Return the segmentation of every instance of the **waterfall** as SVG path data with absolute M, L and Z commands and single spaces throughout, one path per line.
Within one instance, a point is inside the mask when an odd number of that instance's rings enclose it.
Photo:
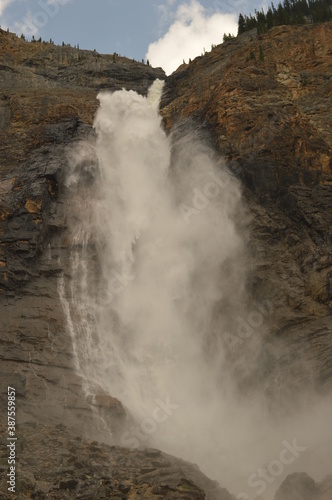
M 96 115 L 94 125 L 97 136 L 95 147 L 98 168 L 91 166 L 94 188 L 89 181 L 83 188 L 77 165 L 84 165 L 85 176 L 90 162 L 82 159 L 87 146 L 80 145 L 71 157 L 67 184 L 73 191 L 76 217 L 73 225 L 72 276 L 70 290 L 72 313 L 69 324 L 80 368 L 88 384 L 97 384 L 114 397 L 118 398 L 136 422 L 121 437 L 121 444 L 129 446 L 152 445 L 198 462 L 192 448 L 208 457 L 215 442 L 215 424 L 223 425 L 221 418 L 226 403 L 220 381 L 225 350 L 217 331 L 220 324 L 215 312 L 219 308 L 230 309 L 237 294 L 241 295 L 244 278 L 241 264 L 243 241 L 234 221 L 241 208 L 241 193 L 239 184 L 222 162 L 218 161 L 206 142 L 190 131 L 177 138 L 167 137 L 162 128 L 158 109 L 163 83 L 157 80 L 151 88 L 147 99 L 130 90 L 99 94 L 100 107 Z
M 264 314 L 250 312 L 250 318 L 257 322 L 251 341 L 247 340 L 249 328 L 242 318 L 247 314 L 245 299 L 246 262 L 244 237 L 238 223 L 244 215 L 240 184 L 214 152 L 199 131 L 186 123 L 168 137 L 163 130 L 158 110 L 163 83 L 157 80 L 146 97 L 125 90 L 97 95 L 100 103 L 94 122 L 96 139 L 79 143 L 70 150 L 67 182 L 71 206 L 69 223 L 72 243 L 70 270 L 71 279 L 64 285 L 63 276 L 59 282 L 59 292 L 73 343 L 77 369 L 83 377 L 86 393 L 90 395 L 95 387 L 120 400 L 131 418 L 120 436 L 114 437 L 120 445 L 131 447 L 152 446 L 198 464 L 203 471 L 234 491 L 253 491 L 247 478 L 262 464 L 272 460 L 284 441 L 300 437 L 297 426 L 290 422 L 277 428 L 267 419 L 264 404 L 252 397 L 242 400 L 237 392 L 230 359 L 245 378 L 255 360 L 261 325 L 257 319 Z M 242 337 L 237 339 L 246 352 L 246 358 L 234 354 L 229 340 L 236 325 L 242 329 Z

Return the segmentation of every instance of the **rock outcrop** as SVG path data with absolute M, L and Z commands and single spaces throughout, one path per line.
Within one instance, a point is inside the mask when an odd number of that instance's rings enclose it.
M 17 450 L 20 460 L 16 471 L 18 498 L 23 499 L 31 498 L 43 500 L 46 498 L 64 500 L 75 498 L 76 499 L 139 499 L 218 500 L 235 500 L 233 496 L 202 474 L 197 466 L 163 453 L 156 449 L 146 448 L 132 450 L 101 444 L 96 441 L 82 439 L 82 435 L 70 433 L 62 424 L 52 427 L 31 423 L 20 425 L 20 438 Z M 0 487 L 3 492 L 7 490 L 6 483 L 7 466 L 0 465 L 1 477 Z M 6 440 L 1 438 L 1 450 L 6 450 Z M 14 498 L 0 493 L 0 499 Z M 5 434 L 5 430 L 2 426 L 1 435 Z
M 332 497 L 332 477 L 328 476 L 320 483 L 317 484 L 311 477 L 304 473 L 293 473 L 286 478 L 276 493 L 275 500 L 327 500 Z

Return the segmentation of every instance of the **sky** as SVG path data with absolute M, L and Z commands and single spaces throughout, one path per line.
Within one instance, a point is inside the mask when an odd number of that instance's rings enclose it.
M 32 35 L 47 41 L 51 38 L 56 44 L 67 43 L 78 45 L 82 49 L 95 49 L 100 53 L 117 53 L 140 61 L 148 59 L 153 67 L 161 66 L 168 74 L 175 70 L 181 63 L 211 49 L 211 45 L 221 43 L 224 33 L 236 34 L 238 13 L 247 14 L 262 7 L 262 0 L 179 0 L 0 0 L 0 24 L 3 29 L 9 29 L 19 35 L 24 34 L 28 40 Z

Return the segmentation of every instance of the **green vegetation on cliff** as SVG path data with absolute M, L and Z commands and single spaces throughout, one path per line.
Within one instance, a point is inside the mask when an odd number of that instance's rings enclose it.
M 255 10 L 255 15 L 244 16 L 240 13 L 238 21 L 238 34 L 257 28 L 258 33 L 264 33 L 273 27 L 281 25 L 293 25 L 310 23 L 315 22 L 324 22 L 332 19 L 332 0 L 283 0 L 283 3 L 280 2 L 277 7 L 272 3 L 265 14 L 263 7 L 260 11 Z

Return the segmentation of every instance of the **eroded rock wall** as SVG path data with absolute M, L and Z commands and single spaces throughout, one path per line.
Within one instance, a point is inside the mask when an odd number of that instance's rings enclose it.
M 331 122 L 332 78 L 332 23 L 291 27 L 283 26 L 274 28 L 264 35 L 258 37 L 254 30 L 216 47 L 210 52 L 181 67 L 167 79 L 161 110 L 166 129 L 170 131 L 189 120 L 209 133 L 219 154 L 227 159 L 229 166 L 242 181 L 244 198 L 252 218 L 250 229 L 251 234 L 247 245 L 252 269 L 248 276 L 248 294 L 253 304 L 268 299 L 273 306 L 274 313 L 269 324 L 269 336 L 264 339 L 258 370 L 252 369 L 253 382 L 262 379 L 267 391 L 277 397 L 297 393 L 298 389 L 314 388 L 320 390 L 331 388 L 332 374 L 331 356 L 332 352 L 331 310 L 332 304 L 332 231 L 332 145 Z

